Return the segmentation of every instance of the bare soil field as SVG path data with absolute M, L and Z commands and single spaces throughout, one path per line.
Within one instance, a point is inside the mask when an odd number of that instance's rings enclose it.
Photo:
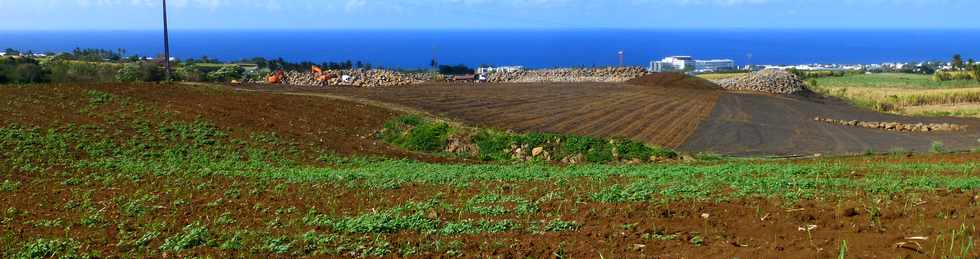
M 394 104 L 424 111 L 475 125 L 526 132 L 530 131 L 627 138 L 690 152 L 705 152 L 741 156 L 773 155 L 855 154 L 869 152 L 911 151 L 928 152 L 936 144 L 947 150 L 968 150 L 980 147 L 980 120 L 942 117 L 912 117 L 883 114 L 855 107 L 835 98 L 810 94 L 806 96 L 790 96 L 721 91 L 707 81 L 673 74 L 664 74 L 639 79 L 625 84 L 576 83 L 560 84 L 429 84 L 408 88 L 338 88 L 319 90 L 294 89 L 289 91 L 348 97 Z M 910 123 L 952 123 L 968 126 L 964 131 L 905 133 L 828 124 L 814 121 L 816 117 L 846 120 Z
M 474 125 L 525 132 L 547 132 L 606 137 L 616 137 L 629 138 L 660 146 L 676 147 L 684 143 L 692 133 L 714 108 L 714 104 L 722 92 L 707 86 L 707 81 L 679 76 L 668 76 L 648 81 L 636 81 L 631 84 L 597 83 L 570 83 L 504 84 L 483 85 L 469 84 L 431 84 L 408 88 L 381 88 L 375 89 L 341 88 L 318 91 L 324 93 L 387 102 L 419 109 Z
M 978 256 L 976 223 L 980 207 L 979 153 L 865 156 L 784 161 L 758 160 L 729 160 L 636 166 L 620 165 L 557 166 L 533 164 L 476 164 L 400 150 L 369 137 L 389 119 L 402 113 L 342 99 L 236 91 L 217 87 L 168 85 L 72 85 L 56 86 L 0 87 L 0 214 L 0 258 L 26 258 L 71 256 L 96 258 L 111 257 L 373 257 L 636 258 L 738 257 L 743 258 L 870 258 L 923 257 L 970 258 Z M 614 96 L 627 96 L 642 104 L 645 96 L 674 96 L 675 90 L 619 85 L 570 86 L 568 100 L 587 104 L 600 99 L 599 108 L 616 104 Z M 423 86 L 440 103 L 450 103 L 455 96 L 444 92 L 459 89 L 495 100 L 511 100 L 519 106 L 522 99 L 502 97 L 492 91 L 546 91 L 525 87 Z M 549 91 L 568 86 L 555 85 L 541 87 Z M 589 99 L 593 90 L 605 98 Z M 476 110 L 465 113 L 478 122 Z M 629 115 L 608 107 L 607 112 Z M 717 105 L 727 102 L 721 94 Z M 706 96 L 715 92 L 696 90 Z
M 13 123 L 46 127 L 54 127 L 67 123 L 97 123 L 96 117 L 77 112 L 78 107 L 83 107 L 90 97 L 90 91 L 103 92 L 128 97 L 148 105 L 158 106 L 183 120 L 205 119 L 217 126 L 231 129 L 229 134 L 236 137 L 247 137 L 250 132 L 272 132 L 301 144 L 301 151 L 328 150 L 344 155 L 374 155 L 409 158 L 435 162 L 444 162 L 448 159 L 412 153 L 391 147 L 371 137 L 387 120 L 399 116 L 400 112 L 364 104 L 338 100 L 326 102 L 320 97 L 287 96 L 235 91 L 205 86 L 160 87 L 153 85 L 110 84 L 106 85 L 83 85 L 7 87 L 0 89 L 6 103 L 0 107 L 0 124 L 4 125 Z M 43 103 L 58 103 L 59 105 L 37 105 Z

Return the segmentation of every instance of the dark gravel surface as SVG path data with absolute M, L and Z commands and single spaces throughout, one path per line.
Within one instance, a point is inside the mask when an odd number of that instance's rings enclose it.
M 725 93 L 719 99 L 714 110 L 680 149 L 688 151 L 704 151 L 730 155 L 795 155 L 863 153 L 867 151 L 886 152 L 900 149 L 909 151 L 928 152 L 934 141 L 941 141 L 947 150 L 968 150 L 980 146 L 980 120 L 958 118 L 911 117 L 883 114 L 851 106 L 837 99 L 817 96 L 799 97 L 738 93 Z M 906 133 L 831 124 L 815 121 L 815 117 L 849 120 L 913 123 L 954 123 L 968 126 L 967 130 L 952 132 Z

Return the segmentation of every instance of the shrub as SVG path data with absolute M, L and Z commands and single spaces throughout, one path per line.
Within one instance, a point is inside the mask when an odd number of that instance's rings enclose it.
M 561 158 L 578 155 L 584 155 L 585 161 L 599 163 L 611 162 L 618 160 L 613 154 L 619 154 L 619 158 L 628 160 L 639 159 L 645 161 L 651 157 L 675 158 L 679 155 L 672 150 L 658 147 L 652 147 L 642 143 L 630 140 L 608 140 L 586 136 L 563 135 L 547 133 L 516 134 L 487 129 L 475 130 L 461 129 L 462 132 L 476 132 L 475 134 L 463 133 L 455 133 L 457 130 L 442 122 L 433 122 L 417 116 L 403 116 L 388 121 L 384 124 L 384 129 L 379 132 L 378 137 L 388 143 L 412 150 L 428 152 L 438 152 L 446 149 L 448 137 L 455 135 L 460 138 L 469 138 L 460 141 L 473 144 L 478 151 L 477 158 L 486 161 L 496 160 L 501 161 L 512 160 L 511 153 L 513 147 L 518 146 L 525 148 L 542 148 L 550 154 L 550 158 Z
M 412 150 L 430 152 L 437 152 L 443 150 L 446 145 L 450 129 L 449 124 L 438 122 L 431 122 L 414 115 L 412 116 L 405 116 L 386 122 L 383 130 L 379 136 L 386 142 Z
M 160 66 L 152 63 L 130 63 L 123 66 L 116 74 L 116 80 L 122 82 L 155 82 L 163 80 L 165 72 L 163 70 Z
M 16 59 L 12 58 L 4 58 L 0 60 L 0 84 L 12 83 L 16 84 L 37 83 L 47 82 L 48 78 L 49 72 L 40 65 L 36 60 L 27 58 L 20 58 Z
M 207 77 L 209 81 L 218 82 L 227 82 L 233 80 L 237 80 L 242 78 L 244 73 L 245 72 L 243 68 L 237 65 L 230 65 L 222 67 L 216 71 L 208 73 Z
M 487 130 L 482 130 L 474 136 L 472 140 L 478 146 L 480 159 L 489 161 L 490 160 L 504 160 L 509 159 L 507 153 L 512 141 L 508 135 Z
M 54 60 L 43 65 L 50 70 L 50 82 L 63 83 L 88 82 L 92 83 L 107 82 L 117 82 L 116 75 L 122 67 L 122 65 L 113 63 L 102 63 L 75 61 L 58 60 Z
M 421 151 L 436 152 L 441 150 L 446 146 L 449 130 L 448 124 L 444 123 L 424 123 L 413 128 L 409 134 L 406 144 L 406 147 L 414 150 Z
M 940 82 L 946 81 L 961 80 L 978 80 L 977 74 L 973 72 L 969 71 L 936 71 L 933 75 L 933 81 Z
M 932 153 L 942 153 L 946 152 L 944 145 L 944 143 L 940 141 L 935 141 L 931 144 L 930 151 Z

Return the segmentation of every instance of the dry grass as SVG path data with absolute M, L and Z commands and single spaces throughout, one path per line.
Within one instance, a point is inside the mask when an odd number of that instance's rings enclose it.
M 946 116 L 967 117 L 980 118 L 980 103 L 970 103 L 966 104 L 938 105 L 929 105 L 908 107 L 904 109 L 904 113 L 913 115 L 932 116 Z
M 701 74 L 697 75 L 698 77 L 709 80 L 721 80 L 733 78 L 743 76 L 747 74 L 748 73 L 708 73 L 704 74 Z
M 818 79 L 816 86 L 811 86 L 814 90 L 823 94 L 838 97 L 849 101 L 859 106 L 865 107 L 879 111 L 911 115 L 928 115 L 974 117 L 977 113 L 976 106 L 980 105 L 980 83 L 973 81 L 965 81 L 935 82 L 928 80 L 929 76 L 921 75 L 893 74 L 880 74 L 878 75 L 862 75 L 833 78 Z

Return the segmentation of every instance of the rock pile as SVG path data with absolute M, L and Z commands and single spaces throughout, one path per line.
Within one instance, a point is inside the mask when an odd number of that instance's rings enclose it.
M 645 69 L 638 67 L 608 67 L 606 68 L 569 68 L 551 69 L 508 71 L 500 71 L 487 74 L 487 81 L 493 83 L 526 83 L 549 82 L 624 82 L 647 74 L 648 73 Z
M 879 129 L 892 131 L 911 132 L 925 132 L 948 131 L 959 131 L 966 130 L 967 126 L 963 125 L 945 123 L 939 124 L 926 124 L 922 123 L 910 124 L 894 122 L 870 122 L 854 120 L 840 120 L 817 117 L 813 120 L 834 124 L 859 127 L 875 129 Z
M 371 87 L 384 87 L 410 85 L 422 83 L 431 78 L 433 75 L 421 73 L 404 73 L 387 70 L 367 70 L 356 69 L 352 70 L 324 70 L 323 74 L 327 75 L 325 80 L 317 80 L 318 75 L 310 72 L 289 71 L 285 73 L 283 84 L 289 85 L 315 87 L 338 86 Z
M 767 69 L 765 70 L 757 71 L 741 77 L 730 79 L 716 81 L 721 87 L 728 90 L 743 91 L 752 91 L 779 94 L 796 94 L 808 91 L 804 82 L 797 76 L 791 73 L 782 70 L 774 69 Z

